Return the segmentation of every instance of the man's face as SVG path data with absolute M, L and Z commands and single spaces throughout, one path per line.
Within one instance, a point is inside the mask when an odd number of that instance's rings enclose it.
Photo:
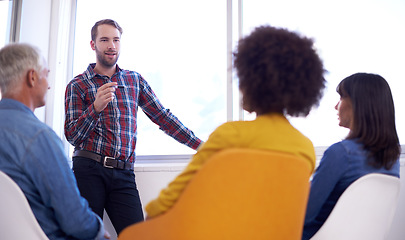
M 46 95 L 48 91 L 50 88 L 48 80 L 49 69 L 45 60 L 43 60 L 43 65 L 42 69 L 38 72 L 36 72 L 38 79 L 35 92 L 36 103 L 36 107 L 41 107 L 45 105 L 46 99 Z
M 105 67 L 114 67 L 118 59 L 120 52 L 120 33 L 118 29 L 110 25 L 105 24 L 98 26 L 96 39 L 95 41 L 91 41 L 91 45 L 92 49 L 96 51 L 97 60 L 97 64 L 99 64 Z

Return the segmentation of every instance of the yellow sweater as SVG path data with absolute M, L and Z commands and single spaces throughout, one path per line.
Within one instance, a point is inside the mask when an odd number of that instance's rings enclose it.
M 148 217 L 154 217 L 163 213 L 170 209 L 175 203 L 188 183 L 194 175 L 212 155 L 221 150 L 229 148 L 244 148 L 265 149 L 285 152 L 300 156 L 309 161 L 314 169 L 315 165 L 315 152 L 312 142 L 306 137 L 292 126 L 284 116 L 280 114 L 266 114 L 257 117 L 254 121 L 243 121 L 227 122 L 220 126 L 210 135 L 208 139 L 198 150 L 182 173 L 177 176 L 166 188 L 161 191 L 159 197 L 147 204 L 145 208 Z

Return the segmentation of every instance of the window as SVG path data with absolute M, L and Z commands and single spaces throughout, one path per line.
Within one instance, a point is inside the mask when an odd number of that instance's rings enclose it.
M 236 47 L 238 37 L 249 34 L 256 26 L 268 24 L 294 30 L 314 39 L 316 46 L 328 72 L 326 78 L 328 83 L 320 106 L 312 111 L 308 118 L 290 118 L 291 123 L 311 139 L 315 146 L 328 146 L 347 136 L 347 130 L 338 126 L 335 106 L 339 97 L 335 90 L 336 86 L 343 78 L 356 72 L 369 72 L 381 74 L 390 84 L 396 106 L 397 128 L 401 142 L 405 139 L 405 101 L 402 69 L 405 55 L 405 17 L 403 13 L 405 2 L 398 0 L 374 1 L 355 1 L 343 0 L 338 2 L 315 0 L 306 1 L 292 0 L 281 1 L 239 0 L 218 1 L 214 0 L 198 1 L 179 0 L 169 1 L 164 0 L 136 1 L 127 0 L 113 1 L 105 0 L 91 1 L 77 0 L 76 25 L 73 71 L 74 76 L 83 72 L 91 62 L 95 62 L 95 55 L 90 47 L 90 29 L 99 19 L 110 18 L 116 20 L 123 29 L 121 54 L 118 64 L 122 68 L 139 72 L 150 84 L 165 107 L 169 108 L 181 121 L 203 140 L 218 126 L 229 119 L 229 108 L 233 119 L 251 119 L 255 116 L 243 112 L 239 115 L 237 80 L 231 70 L 233 81 L 230 85 L 228 66 L 230 52 L 227 43 L 231 40 L 232 50 Z M 166 155 L 195 153 L 191 149 L 176 142 L 162 132 L 139 110 L 137 155 Z M 234 96 L 229 104 L 229 88 Z
M 208 136 L 217 126 L 226 121 L 226 2 L 213 0 L 199 1 L 179 0 L 169 1 L 163 0 L 141 1 L 124 0 L 120 1 L 89 1 L 77 0 L 77 8 L 73 76 L 82 73 L 87 67 L 89 63 L 95 62 L 95 55 L 90 47 L 90 30 L 96 21 L 106 18 L 110 18 L 116 20 L 124 30 L 121 41 L 121 54 L 117 64 L 122 68 L 139 72 L 151 86 L 162 103 L 202 140 L 206 140 Z M 193 150 L 175 141 L 158 129 L 158 126 L 151 122 L 142 111 L 138 113 L 138 128 L 137 155 L 186 154 L 194 153 Z
M 0 35 L 1 33 L 0 42 L 0 48 L 4 46 L 10 42 L 17 42 L 19 39 L 19 34 L 21 18 L 22 0 L 7 0 L 5 1 L 0 1 Z
M 10 32 L 10 27 L 11 15 L 10 11 L 12 8 L 12 2 L 10 1 L 0 1 L 0 31 L 1 35 L 0 42 L 0 48 L 4 46 L 9 42 Z
M 5 1 L 0 1 L 0 48 L 1 48 L 10 42 L 15 42 L 18 37 L 16 33 L 19 27 L 20 17 L 19 19 L 21 9 L 20 5 L 22 1 L 14 0 L 16 1 L 9 0 Z M 1 91 L 0 93 L 0 100 L 1 98 Z
M 315 146 L 328 146 L 344 138 L 348 134 L 347 130 L 338 126 L 337 113 L 334 107 L 339 99 L 335 89 L 338 83 L 344 78 L 356 72 L 367 72 L 380 74 L 389 82 L 396 107 L 396 117 L 397 129 L 401 143 L 405 142 L 405 97 L 403 93 L 405 85 L 403 71 L 405 51 L 405 17 L 403 13 L 405 9 L 405 2 L 397 0 L 375 1 L 352 1 L 348 0 L 332 1 L 312 0 L 308 1 L 290 0 L 280 1 L 270 0 L 266 1 L 256 0 L 245 0 L 243 4 L 243 34 L 249 34 L 256 26 L 267 24 L 294 30 L 314 39 L 316 46 L 328 72 L 325 76 L 327 81 L 327 87 L 320 105 L 317 109 L 313 110 L 307 118 L 292 118 L 291 123 L 312 140 Z

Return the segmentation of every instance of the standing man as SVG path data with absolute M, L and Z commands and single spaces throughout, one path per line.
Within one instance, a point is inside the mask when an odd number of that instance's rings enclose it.
M 140 106 L 148 117 L 166 133 L 178 141 L 194 149 L 198 148 L 202 141 L 194 135 L 192 131 L 185 127 L 169 110 L 164 108 L 155 95 L 148 83 L 137 72 L 120 69 L 116 63 L 120 53 L 120 42 L 122 29 L 114 20 L 106 19 L 95 23 L 91 31 L 91 48 L 96 52 L 96 64 L 90 64 L 84 73 L 74 78 L 67 86 L 65 98 L 65 134 L 67 139 L 75 148 L 73 155 L 73 170 L 76 177 L 81 194 L 88 200 L 92 209 L 102 218 L 105 209 L 118 235 L 126 227 L 144 219 L 141 203 L 135 181 L 134 168 L 137 125 L 137 111 Z
M 35 109 L 45 105 L 45 97 L 49 88 L 48 79 L 49 70 L 45 60 L 37 48 L 26 44 L 10 44 L 0 50 L 0 85 L 2 97 L 0 104 L 0 169 L 15 181 L 24 193 L 37 220 L 46 235 L 52 240 L 75 239 L 103 239 L 104 229 L 101 219 L 89 208 L 86 200 L 80 196 L 73 173 L 70 168 L 60 139 L 53 130 L 39 120 L 33 113 Z M 110 238 L 107 232 L 104 236 Z M 1 216 L 5 218 L 14 216 Z

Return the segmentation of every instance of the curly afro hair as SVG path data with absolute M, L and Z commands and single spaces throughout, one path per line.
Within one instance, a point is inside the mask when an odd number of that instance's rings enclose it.
M 318 106 L 325 87 L 325 80 L 323 76 L 325 72 L 322 61 L 314 49 L 312 40 L 282 28 L 277 28 L 269 26 L 259 26 L 250 35 L 240 40 L 237 49 L 234 53 L 234 63 L 239 79 L 239 88 L 243 96 L 243 108 L 249 112 L 256 112 L 258 115 L 273 112 L 285 114 L 292 116 L 307 116 L 311 110 L 313 106 Z

